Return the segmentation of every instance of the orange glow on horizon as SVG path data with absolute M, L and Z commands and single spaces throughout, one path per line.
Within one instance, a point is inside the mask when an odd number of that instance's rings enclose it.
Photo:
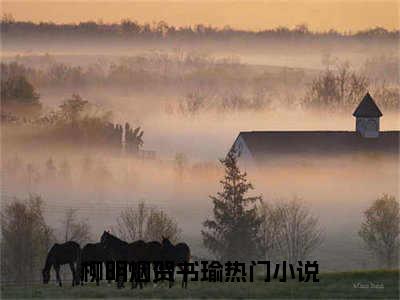
M 228 25 L 234 28 L 252 30 L 258 30 L 283 26 L 291 28 L 299 24 L 307 24 L 311 30 L 322 31 L 332 29 L 340 31 L 355 31 L 378 26 L 392 30 L 399 29 L 399 1 L 361 1 L 357 0 L 343 1 L 322 0 L 280 1 L 235 2 L 229 1 L 168 1 L 161 2 L 145 1 L 56 1 L 2 1 L 2 13 L 12 14 L 16 20 L 32 21 L 36 22 L 47 21 L 58 23 L 70 23 L 84 21 L 118 22 L 122 19 L 129 18 L 142 23 L 164 21 L 171 25 L 182 26 L 201 24 L 223 27 Z

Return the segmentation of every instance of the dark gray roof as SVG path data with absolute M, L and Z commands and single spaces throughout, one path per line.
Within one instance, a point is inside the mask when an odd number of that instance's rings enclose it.
M 262 159 L 271 154 L 276 154 L 280 156 L 287 155 L 303 155 L 327 154 L 334 155 L 366 152 L 371 153 L 376 152 L 398 154 L 400 131 L 388 131 L 380 132 L 379 137 L 375 138 L 364 138 L 354 131 L 252 131 L 250 132 L 240 132 L 239 136 L 242 137 L 252 155 L 256 159 Z
M 381 117 L 382 113 L 369 93 L 367 93 L 364 97 L 363 99 L 356 109 L 353 114 L 353 116 L 358 117 Z

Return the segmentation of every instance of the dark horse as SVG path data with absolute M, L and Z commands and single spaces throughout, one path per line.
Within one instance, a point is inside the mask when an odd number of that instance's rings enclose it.
M 173 262 L 174 268 L 178 265 L 181 269 L 183 268 L 179 266 L 179 264 L 187 262 L 189 262 L 191 257 L 190 250 L 189 246 L 185 243 L 179 243 L 175 245 L 172 244 L 168 238 L 164 237 L 163 236 L 162 243 L 162 260 L 165 261 L 169 261 Z M 187 287 L 187 282 L 186 280 L 182 280 L 182 287 Z M 172 282 L 170 282 L 170 286 L 172 286 Z
M 101 237 L 101 242 L 110 256 L 111 259 L 115 261 L 124 261 L 128 263 L 132 262 L 145 261 L 147 260 L 147 244 L 143 241 L 136 241 L 130 244 L 118 238 L 106 231 L 104 231 Z M 123 281 L 118 277 L 117 282 L 118 288 L 123 287 Z M 136 286 L 135 282 L 132 280 L 132 288 Z M 143 287 L 142 282 L 139 282 L 141 288 Z
M 146 256 L 145 261 L 147 261 L 151 263 L 157 262 L 162 260 L 162 245 L 160 242 L 156 241 L 146 242 Z
M 81 266 L 85 265 L 86 264 L 95 262 L 101 264 L 101 269 L 102 267 L 104 262 L 105 264 L 107 260 L 111 260 L 110 256 L 102 243 L 89 243 L 83 247 L 81 253 Z M 83 275 L 81 272 L 81 285 L 83 285 Z M 99 285 L 99 278 L 96 278 L 96 284 Z
M 50 281 L 50 272 L 52 265 L 56 272 L 56 278 L 58 283 L 61 288 L 62 284 L 59 272 L 60 270 L 60 266 L 65 264 L 69 264 L 70 266 L 73 278 L 72 283 L 72 287 L 79 283 L 79 273 L 78 271 L 80 263 L 81 251 L 79 244 L 73 241 L 69 241 L 62 244 L 54 244 L 50 250 L 47 256 L 44 268 L 42 271 L 43 279 L 43 283 L 46 284 Z M 76 267 L 74 266 L 76 262 Z
M 104 231 L 101 237 L 101 243 L 105 248 L 110 257 L 111 260 L 116 261 L 128 261 L 129 259 L 129 252 L 128 243 L 118 238 L 106 231 Z M 123 287 L 123 281 L 120 277 L 117 280 L 117 287 L 119 288 Z

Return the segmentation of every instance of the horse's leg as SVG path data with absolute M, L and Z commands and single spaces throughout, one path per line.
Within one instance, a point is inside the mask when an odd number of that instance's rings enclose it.
M 73 263 L 73 264 L 75 268 L 75 278 L 74 283 L 75 281 L 75 286 L 80 285 L 80 279 L 81 267 L 79 261 L 77 261 L 75 266 L 75 263 Z
M 96 268 L 96 286 L 99 286 L 100 284 L 100 275 L 102 272 L 103 271 L 99 269 L 98 271 Z M 101 263 L 100 268 L 102 268 L 102 264 Z M 96 267 L 97 269 L 97 266 Z
M 81 286 L 84 286 L 85 275 L 82 273 L 86 272 L 86 264 L 82 263 L 82 260 L 79 265 L 79 281 Z
M 182 280 L 181 278 L 182 282 L 181 287 L 183 288 L 187 288 L 188 275 L 187 277 L 186 273 L 185 275 L 184 268 L 180 266 L 178 266 L 182 272 L 183 273 L 182 276 Z
M 132 281 L 131 282 L 132 285 L 131 286 L 132 289 L 136 289 L 137 285 L 136 278 L 136 274 L 133 274 L 133 276 L 131 278 Z
M 173 282 L 175 275 L 175 265 L 173 265 L 172 270 L 172 275 L 173 275 L 171 279 L 170 277 L 169 284 L 169 288 L 170 288 L 172 287 L 174 282 Z
M 76 275 L 76 282 L 75 284 L 77 285 L 81 285 L 81 276 L 82 266 L 80 261 L 79 259 L 76 263 L 75 273 Z
M 124 285 L 123 276 L 120 276 L 120 280 L 121 288 L 124 288 Z
M 79 274 L 78 272 L 79 277 L 79 281 L 81 286 L 84 286 L 84 275 L 82 273 L 86 271 L 85 267 L 82 266 L 82 261 L 79 266 Z
M 54 264 L 54 268 L 56 272 L 56 279 L 59 284 L 60 288 L 62 286 L 62 282 L 60 276 L 60 265 L 56 264 L 55 266 Z
M 72 285 L 74 288 L 76 281 L 76 274 L 74 264 L 75 263 L 71 262 L 69 264 L 72 274 Z

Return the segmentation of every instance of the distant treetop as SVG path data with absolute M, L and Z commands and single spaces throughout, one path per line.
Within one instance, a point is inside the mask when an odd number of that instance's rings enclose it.
M 201 37 L 205 38 L 254 37 L 292 37 L 302 37 L 306 36 L 319 38 L 324 37 L 369 38 L 398 38 L 400 35 L 400 30 L 388 30 L 381 27 L 377 27 L 354 32 L 339 32 L 333 29 L 326 31 L 310 31 L 306 24 L 299 24 L 293 28 L 279 27 L 261 30 L 257 31 L 234 29 L 228 26 L 222 28 L 214 27 L 210 25 L 198 24 L 180 27 L 169 25 L 164 21 L 141 24 L 134 20 L 124 19 L 117 23 L 107 23 L 91 21 L 72 23 L 57 24 L 52 22 L 43 22 L 37 23 L 29 21 L 16 21 L 12 15 L 8 14 L 4 14 L 1 20 L 1 32 L 4 34 L 10 33 L 19 35 L 30 34 L 55 34 L 60 35 L 73 33 L 78 35 L 113 36 L 128 36 L 169 38 L 174 37 Z

